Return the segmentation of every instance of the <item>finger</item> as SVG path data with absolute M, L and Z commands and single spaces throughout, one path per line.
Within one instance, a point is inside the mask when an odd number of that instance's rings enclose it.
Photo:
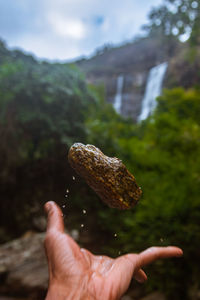
M 63 215 L 61 210 L 59 206 L 54 202 L 52 201 L 50 201 L 46 203 L 44 207 L 45 211 L 47 214 L 47 232 L 48 232 L 52 230 L 56 230 L 60 232 L 64 232 L 64 228 Z
M 140 283 L 142 283 L 146 281 L 147 280 L 147 276 L 145 272 L 141 269 L 140 269 L 133 275 L 134 276 L 132 277 Z
M 170 247 L 152 247 L 138 254 L 137 267 L 140 268 L 145 265 L 149 264 L 157 260 L 158 259 L 162 258 L 179 257 L 183 255 L 183 251 L 180 248 L 172 246 L 168 246 Z

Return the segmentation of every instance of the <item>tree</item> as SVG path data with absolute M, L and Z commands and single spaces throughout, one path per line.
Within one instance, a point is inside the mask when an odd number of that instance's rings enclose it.
M 0 190 L 1 194 L 0 209 L 0 226 L 5 226 L 13 236 L 22 232 L 30 226 L 30 221 L 32 208 L 48 197 L 52 199 L 62 193 L 63 197 L 67 181 L 70 182 L 70 169 L 67 163 L 67 151 L 74 142 L 84 142 L 87 134 L 84 123 L 89 105 L 96 101 L 88 89 L 80 72 L 73 65 L 57 64 L 50 64 L 46 62 L 38 62 L 33 57 L 24 55 L 21 51 L 8 51 L 2 42 L 0 48 L 0 130 L 1 143 L 0 152 L 0 175 L 1 183 Z M 12 204 L 8 211 L 6 201 Z M 3 236 L 9 239 L 9 233 Z
M 200 185 L 200 159 L 199 155 L 200 149 L 200 94 L 198 90 L 186 90 L 179 88 L 171 90 L 166 90 L 159 99 L 157 109 L 152 117 L 137 126 L 132 128 L 131 137 L 120 137 L 119 142 L 121 149 L 120 156 L 135 176 L 143 191 L 143 197 L 133 211 L 122 212 L 118 213 L 112 211 L 100 214 L 106 226 L 113 232 L 117 232 L 119 238 L 114 241 L 115 245 L 114 249 L 118 249 L 122 252 L 133 251 L 139 251 L 144 247 L 152 245 L 163 245 L 176 244 L 184 249 L 184 267 L 187 271 L 183 273 L 183 261 L 175 267 L 171 264 L 165 268 L 163 276 L 166 278 L 161 282 L 155 278 L 159 272 L 156 271 L 152 284 L 154 288 L 159 288 L 168 293 L 172 299 L 188 299 L 188 291 L 195 283 L 199 288 L 198 275 L 199 271 L 196 267 L 196 261 L 199 261 L 200 235 L 199 231 L 200 209 L 199 189 Z
M 158 31 L 162 35 L 170 37 L 175 36 L 184 41 L 185 40 L 190 37 L 190 41 L 194 44 L 199 43 L 199 37 L 200 1 L 198 0 L 164 0 L 165 3 L 157 8 L 153 8 L 149 15 L 149 24 L 144 27 L 148 32 L 149 34 L 153 34 Z

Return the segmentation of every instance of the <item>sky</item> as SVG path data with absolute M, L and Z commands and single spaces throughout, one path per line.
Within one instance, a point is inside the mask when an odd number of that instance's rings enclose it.
M 94 53 L 95 49 L 101 47 L 105 44 L 110 44 L 117 45 L 130 40 L 142 32 L 140 28 L 142 25 L 147 23 L 147 16 L 152 7 L 157 6 L 163 2 L 162 0 L 0 0 L 0 38 L 3 39 L 10 48 L 19 48 L 40 58 L 45 58 L 51 60 L 72 60 L 84 56 L 88 57 Z

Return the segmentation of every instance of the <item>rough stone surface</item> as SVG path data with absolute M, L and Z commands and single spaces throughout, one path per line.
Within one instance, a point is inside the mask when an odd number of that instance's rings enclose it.
M 48 281 L 48 277 L 47 264 L 44 251 L 43 242 L 44 237 L 44 233 L 37 234 L 35 233 L 29 232 L 21 238 L 10 242 L 5 244 L 0 247 L 0 296 L 3 295 L 21 297 L 20 299 L 27 297 L 29 297 L 25 299 L 44 299 L 47 287 Z
M 134 207 L 138 201 L 142 193 L 141 188 L 137 184 L 135 178 L 126 168 L 122 161 L 117 158 L 111 158 L 103 154 L 99 149 L 92 145 L 84 145 L 80 143 L 76 143 L 70 148 L 68 156 L 69 161 L 71 165 L 76 171 L 77 173 L 85 179 L 88 184 L 98 195 L 107 205 L 113 208 L 124 209 L 128 209 Z

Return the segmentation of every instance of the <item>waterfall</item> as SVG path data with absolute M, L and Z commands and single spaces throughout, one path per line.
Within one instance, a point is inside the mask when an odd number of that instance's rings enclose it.
M 121 75 L 119 75 L 117 79 L 117 89 L 114 101 L 114 104 L 113 105 L 117 113 L 121 113 L 122 99 L 122 93 L 124 81 L 124 77 Z
M 152 113 L 156 106 L 157 102 L 156 103 L 156 98 L 161 94 L 162 88 L 162 83 L 167 69 L 168 63 L 166 62 L 152 68 L 149 73 L 147 81 L 146 88 L 143 100 L 142 101 L 142 107 L 141 112 L 138 118 L 138 122 L 145 119 Z

